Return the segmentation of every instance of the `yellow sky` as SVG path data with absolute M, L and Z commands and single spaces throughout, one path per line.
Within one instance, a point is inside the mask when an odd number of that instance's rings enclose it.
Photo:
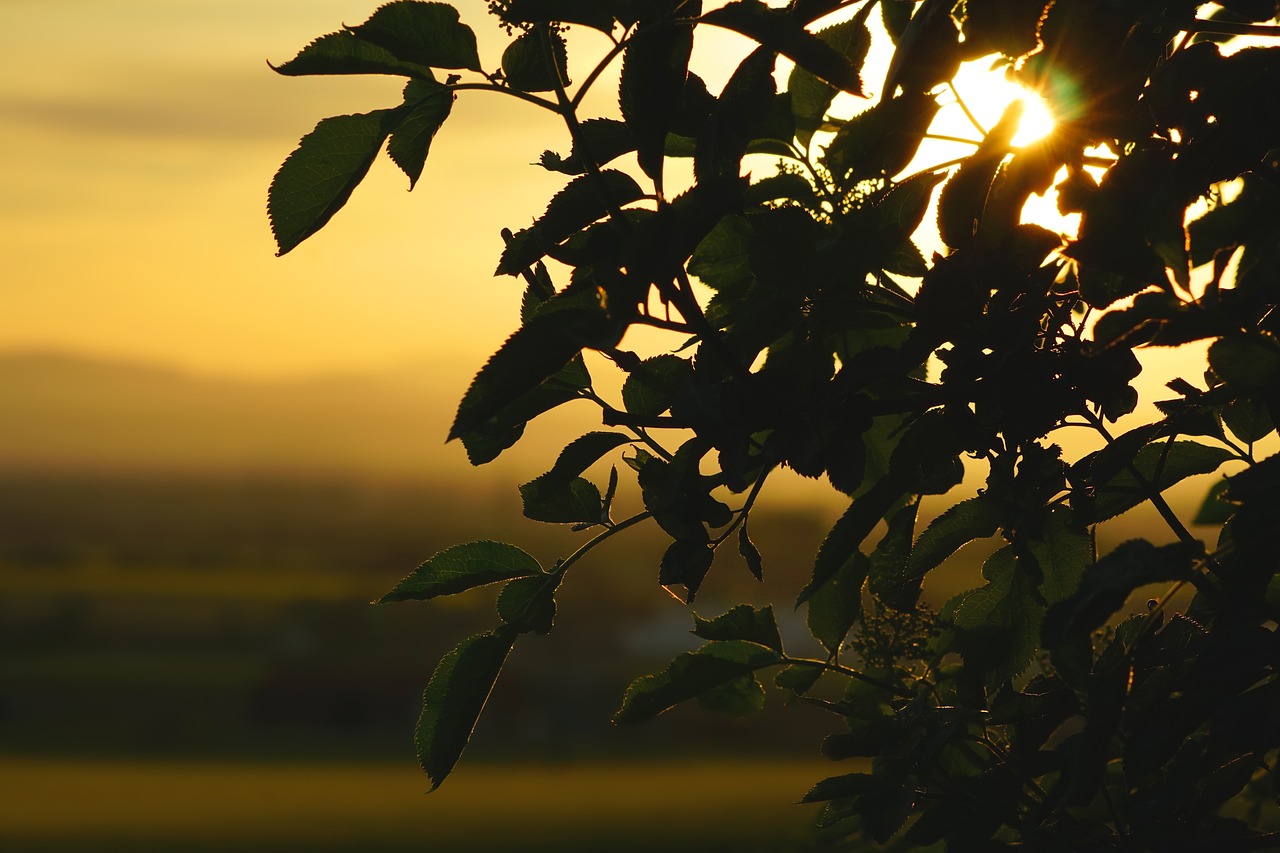
M 529 165 L 545 147 L 567 148 L 553 116 L 488 93 L 464 93 L 433 147 L 423 179 L 412 195 L 403 176 L 383 157 L 348 205 L 324 230 L 285 258 L 275 259 L 264 209 L 266 188 L 277 165 L 321 116 L 394 105 L 398 78 L 283 78 L 268 70 L 266 60 L 283 61 L 317 35 L 366 19 L 378 0 L 0 0 L 7 21 L 0 38 L 0 253 L 4 308 L 0 318 L 0 351 L 39 348 L 164 363 L 214 374 L 267 377 L 383 367 L 447 352 L 470 371 L 507 335 L 514 322 L 519 285 L 493 276 L 502 227 L 526 225 L 565 179 Z M 496 65 L 503 37 L 486 16 L 484 0 L 459 0 L 462 17 L 478 32 L 485 64 Z M 727 60 L 702 69 L 715 90 L 735 65 Z M 606 42 L 590 32 L 577 36 L 583 61 Z M 710 45 L 712 57 L 739 52 L 730 35 Z M 601 113 L 610 109 L 614 86 L 601 83 L 597 105 Z

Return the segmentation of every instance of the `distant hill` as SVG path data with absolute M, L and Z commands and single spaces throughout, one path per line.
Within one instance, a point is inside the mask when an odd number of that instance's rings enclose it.
M 299 380 L 255 382 L 197 376 L 169 368 L 48 353 L 0 354 L 0 467 L 7 471 L 52 472 L 314 475 L 356 475 L 397 478 L 476 479 L 458 443 L 445 447 L 443 440 L 470 365 L 445 365 L 443 369 L 399 370 L 380 374 L 323 376 Z M 481 479 L 498 478 L 503 468 L 513 465 L 539 473 L 553 461 L 556 448 L 518 448 L 490 469 L 478 471 Z

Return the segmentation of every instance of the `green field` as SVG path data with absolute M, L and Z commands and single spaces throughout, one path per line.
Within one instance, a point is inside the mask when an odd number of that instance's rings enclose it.
M 815 780 L 853 768 L 824 762 L 713 761 L 503 766 L 464 763 L 441 789 L 426 797 L 426 780 L 413 764 L 272 764 L 2 759 L 0 771 L 0 849 L 28 851 L 302 851 L 498 851 L 659 850 L 738 851 L 802 849 L 811 807 L 793 805 Z

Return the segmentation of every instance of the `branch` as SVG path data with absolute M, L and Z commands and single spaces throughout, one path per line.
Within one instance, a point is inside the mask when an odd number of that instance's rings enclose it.
M 556 104 L 534 95 L 511 88 L 488 83 L 456 83 L 444 86 L 453 91 L 469 90 L 493 92 L 505 94 L 518 98 L 552 112 L 560 114 L 562 110 Z

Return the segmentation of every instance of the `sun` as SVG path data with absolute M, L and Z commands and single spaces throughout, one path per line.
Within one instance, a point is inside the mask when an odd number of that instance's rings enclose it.
M 1039 140 L 1052 132 L 1056 123 L 1048 104 L 1036 93 L 1006 78 L 1002 70 L 992 68 L 992 57 L 963 64 L 943 98 L 944 105 L 949 94 L 952 102 L 939 116 L 939 122 L 945 121 L 947 125 L 945 132 L 958 136 L 971 135 L 977 132 L 976 124 L 987 130 L 997 122 L 1008 105 L 1014 101 L 1021 101 L 1023 106 L 1022 118 L 1012 143 L 1017 148 Z

